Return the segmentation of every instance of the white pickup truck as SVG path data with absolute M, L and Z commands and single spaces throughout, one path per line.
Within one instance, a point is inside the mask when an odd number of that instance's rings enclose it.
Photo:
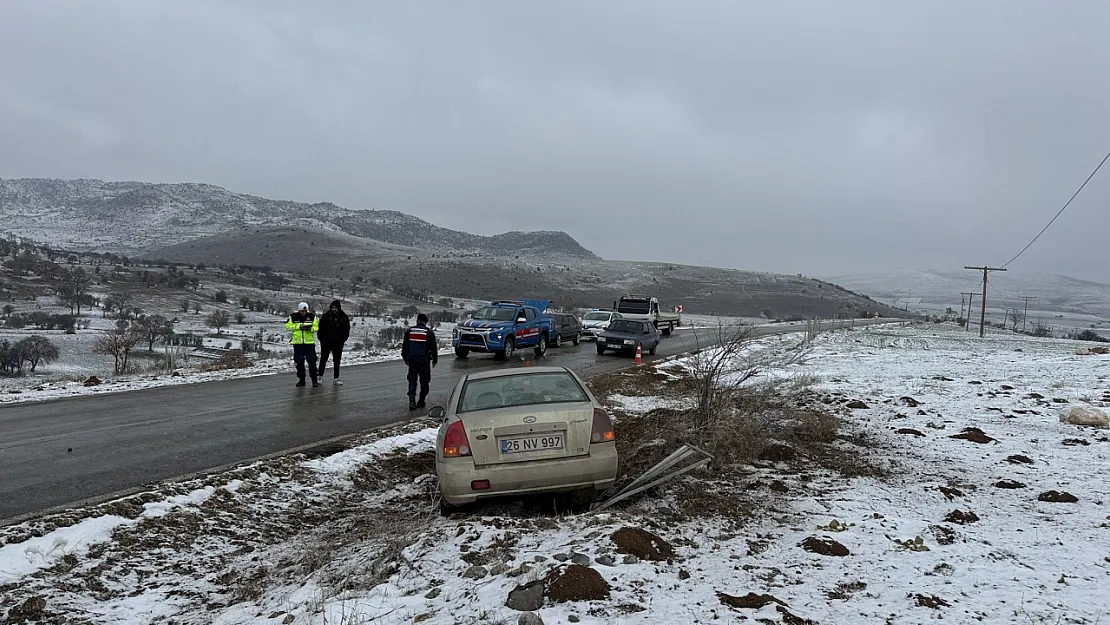
M 658 299 L 654 297 L 641 295 L 627 295 L 614 302 L 614 310 L 624 319 L 647 321 L 651 321 L 660 332 L 665 335 L 670 335 L 676 327 L 681 326 L 681 315 L 677 313 L 661 312 Z

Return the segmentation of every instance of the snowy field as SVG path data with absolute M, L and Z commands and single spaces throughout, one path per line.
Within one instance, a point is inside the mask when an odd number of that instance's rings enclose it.
M 1110 356 L 1078 356 L 1076 342 L 992 334 L 983 340 L 949 326 L 917 325 L 832 331 L 818 336 L 802 361 L 764 374 L 768 377 L 803 379 L 847 416 L 842 434 L 866 441 L 890 466 L 886 477 L 849 477 L 820 469 L 790 470 L 779 462 L 752 466 L 753 483 L 776 481 L 784 493 L 744 522 L 707 514 L 679 522 L 664 521 L 642 505 L 576 514 L 541 514 L 514 507 L 481 509 L 477 516 L 443 518 L 434 512 L 433 425 L 427 419 L 368 437 L 355 447 L 319 457 L 277 459 L 188 483 L 168 485 L 144 496 L 0 530 L 0 612 L 71 623 L 384 624 L 516 623 L 524 612 L 505 605 L 509 596 L 546 623 L 1033 623 L 1110 623 L 1110 485 L 1104 474 L 1110 458 L 1108 431 L 1062 424 L 1059 409 L 1073 405 L 1110 406 Z M 663 405 L 681 408 L 684 398 L 652 397 L 629 387 L 605 398 L 624 420 Z M 760 339 L 744 356 L 789 349 L 798 337 Z M 687 363 L 680 359 L 657 365 L 659 373 L 674 377 Z M 628 541 L 647 532 L 663 541 Z

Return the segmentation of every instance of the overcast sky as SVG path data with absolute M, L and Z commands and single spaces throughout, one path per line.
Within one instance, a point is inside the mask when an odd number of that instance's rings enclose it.
M 273 0 L 1 0 L 0 10 L 0 177 L 79 177 L 166 182 L 202 181 L 261 196 L 405 211 L 440 225 L 488 235 L 507 230 L 560 229 L 605 258 L 664 260 L 824 276 L 878 269 L 943 268 L 1005 263 L 1041 229 L 1110 148 L 1109 3 L 1098 0 L 903 1 L 568 1 L 316 2 Z M 1110 282 L 1105 241 L 1110 228 L 1110 165 L 1011 271 L 1047 271 Z

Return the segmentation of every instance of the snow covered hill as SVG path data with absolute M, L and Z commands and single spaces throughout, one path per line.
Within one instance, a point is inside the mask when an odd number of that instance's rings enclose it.
M 158 184 L 139 182 L 108 182 L 90 179 L 0 179 L 0 215 L 8 232 L 66 249 L 135 254 L 198 238 L 254 226 L 293 226 L 341 232 L 389 244 L 480 254 L 521 254 L 595 259 L 599 258 L 564 232 L 510 232 L 488 237 L 442 228 L 398 211 L 347 209 L 328 202 L 309 204 L 264 198 L 237 193 L 213 185 L 192 183 Z

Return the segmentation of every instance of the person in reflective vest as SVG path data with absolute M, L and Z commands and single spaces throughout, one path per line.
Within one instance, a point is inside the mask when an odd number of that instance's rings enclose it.
M 408 328 L 404 334 L 401 357 L 408 367 L 408 393 L 410 410 L 425 407 L 425 401 L 429 392 L 431 369 L 438 363 L 438 345 L 434 332 L 428 326 L 428 316 L 421 312 L 417 317 L 417 325 Z M 416 395 L 418 380 L 420 384 L 419 400 Z
M 301 387 L 306 386 L 306 359 L 313 387 L 318 387 L 317 356 L 315 346 L 315 334 L 319 327 L 319 319 L 310 311 L 307 303 L 301 302 L 298 306 L 298 310 L 287 318 L 286 327 L 292 334 L 290 340 L 292 345 L 298 380 L 296 386 Z

